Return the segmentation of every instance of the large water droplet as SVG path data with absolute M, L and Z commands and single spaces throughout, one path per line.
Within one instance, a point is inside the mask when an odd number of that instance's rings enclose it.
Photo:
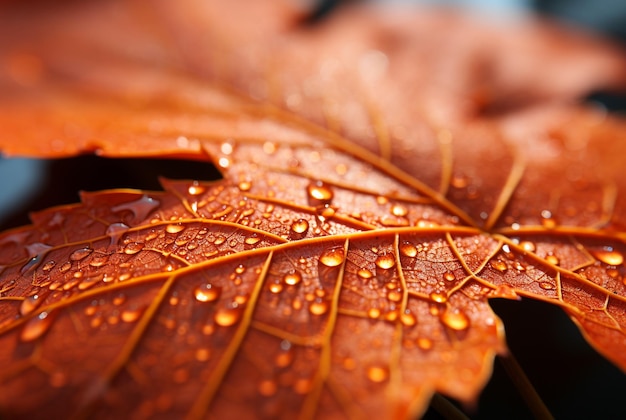
M 184 230 L 187 227 L 183 224 L 168 224 L 165 229 L 167 233 L 174 234 L 178 233 Z
M 372 365 L 367 370 L 367 375 L 368 379 L 375 383 L 379 383 L 383 382 L 387 379 L 389 375 L 389 371 L 387 367 L 380 365 Z
M 341 247 L 334 247 L 336 248 L 331 248 L 323 252 L 320 257 L 319 261 L 324 265 L 328 267 L 335 267 L 340 265 L 343 263 L 345 256 L 344 249 Z
M 296 285 L 301 282 L 302 278 L 299 272 L 295 271 L 294 272 L 286 274 L 283 278 L 283 282 L 288 285 L 292 285 L 290 286 Z
M 307 187 L 307 191 L 309 203 L 311 206 L 316 207 L 327 205 L 329 205 L 333 198 L 334 194 L 330 186 L 327 185 L 321 181 L 312 181 Z
M 392 215 L 399 217 L 403 217 L 407 215 L 408 213 L 408 209 L 404 206 L 399 204 L 395 204 L 393 205 L 392 205 L 390 210 Z
M 242 314 L 242 310 L 238 305 L 233 307 L 224 307 L 220 308 L 215 312 L 214 317 L 215 324 L 225 327 L 231 326 L 238 322 Z
M 140 242 L 132 242 L 128 244 L 127 244 L 125 248 L 124 249 L 124 253 L 128 255 L 133 255 L 139 252 L 144 248 L 145 244 Z
M 34 311 L 38 307 L 39 307 L 43 300 L 40 295 L 36 294 L 27 297 L 23 300 L 20 306 L 19 310 L 21 315 L 26 315 Z
M 243 192 L 246 192 L 250 190 L 252 186 L 252 183 L 249 181 L 243 181 L 238 184 L 238 188 Z
M 463 331 L 467 329 L 470 324 L 470 320 L 468 316 L 463 312 L 457 309 L 452 309 L 448 308 L 440 315 L 440 319 L 443 324 L 449 328 L 456 331 Z
M 378 257 L 375 262 L 376 266 L 381 269 L 386 270 L 387 270 L 395 266 L 395 258 L 393 254 L 385 254 L 378 256 Z
M 417 256 L 417 248 L 412 244 L 408 242 L 403 242 L 399 247 L 400 253 L 405 256 L 408 257 L 413 258 Z
M 554 255 L 547 255 L 545 259 L 549 264 L 556 265 L 558 266 L 560 263 L 559 258 Z
M 623 254 L 615 250 L 611 247 L 605 247 L 601 250 L 595 250 L 591 251 L 592 255 L 600 261 L 606 264 L 615 266 L 623 264 L 624 260 Z
M 309 224 L 307 220 L 301 218 L 292 223 L 291 227 L 291 231 L 294 233 L 299 235 L 304 234 L 308 231 L 309 227 Z
M 197 301 L 202 302 L 213 302 L 217 300 L 220 296 L 221 292 L 221 288 L 214 286 L 210 284 L 204 284 L 199 286 L 194 289 L 194 296 Z
M 440 292 L 432 292 L 429 296 L 431 300 L 432 300 L 437 303 L 446 303 L 448 300 L 447 294 Z
M 494 260 L 491 260 L 490 263 L 491 267 L 498 271 L 503 272 L 507 270 L 508 268 L 507 264 L 504 262 L 498 259 Z
M 316 299 L 316 300 L 312 302 L 309 306 L 309 310 L 312 314 L 317 315 L 321 315 L 327 312 L 329 308 L 329 305 L 327 301 L 320 299 Z
M 36 339 L 44 335 L 49 329 L 53 321 L 52 312 L 43 311 L 35 317 L 28 321 L 24 326 L 21 332 L 20 336 L 21 340 L 28 342 Z
M 42 269 L 44 272 L 48 272 L 52 270 L 56 265 L 56 262 L 52 260 L 48 261 L 47 261 L 42 268 Z
M 380 309 L 379 308 L 375 308 L 373 307 L 368 310 L 367 314 L 370 319 L 376 319 L 380 317 L 381 313 Z
M 358 269 L 357 276 L 360 277 L 362 279 L 366 280 L 371 278 L 373 277 L 373 273 L 369 270 L 364 268 L 359 270 Z
M 268 286 L 271 293 L 277 294 L 281 293 L 283 289 L 283 285 L 280 283 L 270 283 L 269 286 Z

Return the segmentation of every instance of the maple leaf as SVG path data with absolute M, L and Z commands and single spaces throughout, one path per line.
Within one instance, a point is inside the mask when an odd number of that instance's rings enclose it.
M 265 417 L 408 417 L 422 414 L 435 391 L 469 403 L 474 400 L 490 376 L 493 355 L 506 352 L 503 325 L 487 305 L 488 298 L 534 298 L 560 307 L 577 323 L 591 344 L 623 370 L 626 366 L 624 326 L 626 322 L 623 153 L 624 122 L 573 102 L 584 92 L 623 84 L 626 58 L 597 40 L 531 22 L 518 22 L 506 33 L 450 12 L 397 13 L 392 10 L 351 9 L 313 26 L 297 25 L 302 13 L 278 2 L 181 3 L 156 2 L 149 10 L 139 2 L 102 1 L 58 10 L 7 8 L 1 17 L 0 121 L 3 153 L 57 158 L 88 152 L 110 157 L 157 156 L 212 161 L 225 177 L 214 182 L 162 180 L 163 192 L 120 190 L 81 194 L 81 204 L 53 208 L 32 214 L 32 224 L 0 235 L 0 363 L 0 406 L 4 415 L 112 416 Z

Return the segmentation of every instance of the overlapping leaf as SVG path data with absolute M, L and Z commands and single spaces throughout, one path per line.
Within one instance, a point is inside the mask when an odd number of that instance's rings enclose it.
M 2 363 L 0 405 L 4 415 L 80 415 L 302 417 L 412 416 L 423 411 L 434 390 L 470 402 L 489 377 L 493 354 L 505 351 L 502 325 L 487 305 L 488 297 L 533 297 L 564 307 L 597 349 L 624 369 L 626 309 L 623 256 L 624 183 L 622 179 L 624 123 L 567 102 L 590 89 L 618 83 L 626 67 L 624 59 L 599 42 L 529 23 L 506 35 L 451 14 L 399 14 L 357 9 L 315 26 L 294 26 L 298 14 L 275 2 L 259 5 L 281 11 L 262 15 L 235 1 L 226 6 L 189 2 L 172 9 L 158 1 L 150 11 L 139 3 L 108 1 L 52 13 L 12 10 L 3 16 L 0 118 L 5 153 L 61 157 L 87 151 L 107 156 L 171 156 L 210 160 L 225 174 L 221 182 L 163 181 L 164 192 L 117 191 L 82 194 L 82 204 L 34 213 L 32 226 L 2 234 L 1 245 L 0 359 Z M 529 70 L 542 63 L 541 79 Z

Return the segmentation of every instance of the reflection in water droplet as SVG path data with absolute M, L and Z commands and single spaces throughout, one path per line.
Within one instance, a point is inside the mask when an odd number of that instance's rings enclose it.
M 307 232 L 309 228 L 309 224 L 307 220 L 301 218 L 292 223 L 291 228 L 292 232 L 296 233 L 297 234 L 303 234 Z
M 297 285 L 302 279 L 302 278 L 299 272 L 295 271 L 294 272 L 286 274 L 283 278 L 283 282 L 288 285 L 292 285 L 290 286 Z
M 126 300 L 126 296 L 124 294 L 120 293 L 113 298 L 113 301 L 112 301 L 115 306 L 119 306 L 123 304 Z
M 252 234 L 252 235 L 248 237 L 244 240 L 245 244 L 250 245 L 255 245 L 261 241 L 261 238 L 256 234 Z
M 20 306 L 19 311 L 22 316 L 26 315 L 32 312 L 42 303 L 43 299 L 37 294 L 26 297 L 23 301 Z
M 376 308 L 370 308 L 367 313 L 368 317 L 372 319 L 377 319 L 381 314 L 381 313 L 380 309 Z
M 446 303 L 448 300 L 448 298 L 446 294 L 445 293 L 437 292 L 432 292 L 429 297 L 435 302 L 438 303 Z
M 205 187 L 201 185 L 196 181 L 194 181 L 188 188 L 188 194 L 194 196 L 200 195 L 201 194 L 205 192 Z
M 241 189 L 239 190 L 245 192 L 250 190 L 252 186 L 251 182 L 247 181 L 243 181 L 238 184 L 238 188 Z
M 215 324 L 225 327 L 231 326 L 238 322 L 242 314 L 242 309 L 238 306 L 233 307 L 224 307 L 220 308 L 215 312 L 214 317 Z
M 450 282 L 456 280 L 456 279 L 455 275 L 451 272 L 445 272 L 443 276 L 445 280 Z
M 412 313 L 410 311 L 406 310 L 405 312 L 400 315 L 400 320 L 403 325 L 409 327 L 416 325 L 417 321 L 417 320 L 416 316 Z
M 270 283 L 269 286 L 270 293 L 271 292 L 275 294 L 279 294 L 283 289 L 283 285 L 280 283 Z
M 329 308 L 329 306 L 328 302 L 318 298 L 309 305 L 309 310 L 312 314 L 317 315 L 321 315 L 327 312 Z
M 380 365 L 372 365 L 367 370 L 367 378 L 373 382 L 379 383 L 383 382 L 388 379 L 389 372 L 388 368 L 384 366 Z
M 527 252 L 535 252 L 536 248 L 535 244 L 533 242 L 529 241 L 523 241 L 519 244 L 522 249 Z
M 79 261 L 85 258 L 90 255 L 93 251 L 91 248 L 87 247 L 76 250 L 70 254 L 70 260 L 75 261 Z
M 145 245 L 143 243 L 137 242 L 132 242 L 128 244 L 127 244 L 124 250 L 124 253 L 128 255 L 133 255 L 139 252 L 143 249 Z
M 624 258 L 622 254 L 611 247 L 606 246 L 601 250 L 597 250 L 591 251 L 592 255 L 600 261 L 606 264 L 615 266 L 623 264 Z
M 141 316 L 143 312 L 143 309 L 136 308 L 132 308 L 127 310 L 126 310 L 121 313 L 121 321 L 129 323 L 134 322 L 138 320 Z
M 391 206 L 391 214 L 398 217 L 403 217 L 407 215 L 409 210 L 405 207 L 399 204 L 395 204 Z
M 323 252 L 320 257 L 319 261 L 324 265 L 328 267 L 335 267 L 341 265 L 343 262 L 345 257 L 344 253 L 344 249 L 340 247 L 331 248 Z
M 32 341 L 40 337 L 46 333 L 49 329 L 51 325 L 53 320 L 50 312 L 43 311 L 35 317 L 28 321 L 24 326 L 21 332 L 20 336 L 21 340 L 27 342 Z
M 413 258 L 417 256 L 417 248 L 412 244 L 408 242 L 403 242 L 399 247 L 401 254 L 407 257 Z
M 556 265 L 558 266 L 560 263 L 559 258 L 554 255 L 547 255 L 545 259 L 549 264 Z
M 307 191 L 309 203 L 311 206 L 316 207 L 327 205 L 332 201 L 334 194 L 331 188 L 327 185 L 321 181 L 312 181 L 307 187 Z
M 507 270 L 508 268 L 507 264 L 504 262 L 498 259 L 499 260 L 491 260 L 490 263 L 491 267 L 501 272 L 503 272 Z
M 470 324 L 470 320 L 467 315 L 463 312 L 457 309 L 453 309 L 447 308 L 440 316 L 441 322 L 449 328 L 456 331 L 463 331 L 467 329 Z
M 373 277 L 373 273 L 370 270 L 366 269 L 360 269 L 357 273 L 358 276 L 362 279 L 369 279 Z
M 390 290 L 387 295 L 387 297 L 390 301 L 395 302 L 399 302 L 402 300 L 403 296 L 402 292 L 401 291 L 396 289 L 397 290 Z
M 47 262 L 46 262 L 42 268 L 43 272 L 47 272 L 51 270 L 55 267 L 56 263 L 55 261 L 51 260 Z
M 221 288 L 214 286 L 210 284 L 202 284 L 194 289 L 194 296 L 197 301 L 202 302 L 212 302 L 216 301 L 219 297 L 221 293 Z
M 169 233 L 173 234 L 178 233 L 184 230 L 185 229 L 185 225 L 181 224 L 171 224 L 166 226 L 166 232 Z
M 383 254 L 378 257 L 375 262 L 376 266 L 382 269 L 386 270 L 391 268 L 395 266 L 395 258 L 393 254 Z

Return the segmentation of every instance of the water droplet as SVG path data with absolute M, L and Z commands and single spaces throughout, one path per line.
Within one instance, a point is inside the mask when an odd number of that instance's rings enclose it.
M 20 336 L 21 340 L 28 342 L 36 339 L 44 335 L 49 329 L 51 325 L 53 320 L 51 316 L 52 312 L 43 311 L 35 317 L 28 321 L 24 326 L 21 332 Z
M 543 290 L 552 290 L 554 289 L 554 285 L 552 283 L 548 282 L 540 282 L 539 285 Z
M 124 210 L 128 210 L 132 212 L 136 220 L 142 220 L 146 219 L 148 215 L 160 205 L 160 202 L 144 194 L 140 199 L 127 203 L 123 203 L 113 207 L 112 210 L 114 212 L 119 212 Z
M 137 321 L 141 316 L 143 312 L 143 309 L 137 308 L 132 308 L 127 310 L 126 310 L 121 313 L 121 320 L 124 322 L 129 323 Z
M 491 260 L 490 263 L 491 267 L 498 271 L 503 272 L 507 270 L 508 268 L 507 264 L 504 262 L 498 259 L 496 260 Z
M 276 367 L 283 368 L 288 367 L 292 362 L 294 357 L 294 353 L 291 349 L 287 349 L 287 350 L 282 351 L 275 356 L 274 362 Z
M 265 141 L 263 145 L 263 150 L 266 154 L 271 155 L 275 153 L 277 149 L 277 144 L 273 142 L 269 141 Z
M 416 343 L 419 348 L 425 351 L 432 349 L 433 345 L 433 341 L 429 339 L 424 337 L 421 337 L 417 339 Z
M 259 394 L 265 397 L 270 397 L 276 394 L 276 393 L 278 389 L 277 383 L 273 380 L 267 379 L 259 382 L 258 389 Z
M 408 242 L 403 242 L 399 247 L 401 254 L 407 257 L 413 258 L 417 256 L 417 248 L 412 244 Z
M 369 279 L 373 277 L 373 273 L 370 270 L 366 269 L 360 269 L 357 273 L 358 276 L 363 279 Z
M 70 260 L 74 261 L 78 261 L 82 260 L 88 256 L 93 252 L 93 249 L 86 247 L 87 248 L 83 248 L 76 250 L 70 254 Z
M 456 331 L 462 331 L 466 330 L 469 326 L 470 320 L 467 315 L 463 312 L 457 309 L 452 309 L 448 308 L 441 314 L 440 318 L 441 322 L 449 328 Z
M 443 276 L 444 280 L 451 282 L 452 281 L 456 280 L 456 279 L 455 275 L 451 272 L 445 272 Z
M 542 226 L 548 229 L 554 228 L 556 225 L 556 220 L 553 218 L 552 213 L 548 210 L 543 210 L 541 213 L 542 220 L 541 221 Z
M 549 264 L 556 265 L 558 266 L 560 263 L 559 258 L 554 255 L 547 255 L 545 259 Z
M 175 234 L 180 232 L 184 230 L 185 229 L 185 225 L 181 224 L 168 224 L 165 229 L 167 233 Z
M 71 263 L 69 262 L 65 262 L 59 269 L 60 272 L 63 273 L 67 272 L 71 267 Z
M 248 181 L 243 181 L 238 184 L 238 188 L 241 189 L 239 190 L 245 192 L 250 190 L 252 186 L 252 183 Z
M 20 305 L 19 311 L 22 316 L 29 314 L 35 310 L 41 304 L 43 300 L 40 295 L 36 294 L 25 298 Z
M 429 297 L 430 297 L 430 299 L 437 303 L 441 303 L 442 304 L 447 302 L 448 300 L 448 298 L 446 294 L 441 292 L 432 292 Z
M 534 243 L 530 241 L 523 241 L 518 245 L 526 252 L 534 252 L 536 249 L 536 247 Z
M 218 246 L 226 242 L 226 238 L 224 236 L 220 235 L 218 236 L 217 236 L 214 242 L 214 245 Z
M 376 308 L 370 308 L 367 313 L 368 317 L 372 319 L 377 319 L 379 316 L 380 318 L 381 313 L 380 309 Z
M 387 270 L 395 266 L 395 258 L 393 254 L 385 254 L 378 256 L 378 257 L 375 262 L 376 266 L 380 268 L 381 269 Z
M 193 196 L 197 196 L 200 195 L 206 191 L 206 188 L 198 183 L 199 182 L 195 181 L 188 188 L 188 194 Z
M 47 272 L 51 270 L 55 267 L 56 263 L 55 261 L 51 260 L 47 262 L 46 262 L 42 268 L 43 272 Z
M 294 272 L 286 274 L 283 278 L 283 282 L 288 285 L 292 285 L 290 286 L 297 285 L 302 279 L 302 278 L 299 272 L 295 271 Z
M 279 294 L 283 289 L 283 285 L 280 283 L 270 283 L 269 286 L 270 293 L 271 292 L 275 294 Z
M 225 327 L 231 326 L 238 322 L 242 314 L 242 309 L 238 306 L 233 307 L 224 307 L 220 308 L 215 312 L 214 317 L 215 324 Z
M 332 189 L 327 185 L 321 181 L 315 181 L 310 183 L 307 187 L 307 192 L 310 206 L 317 207 L 327 205 L 332 201 L 334 195 Z
M 311 390 L 313 386 L 313 381 L 314 380 L 310 379 L 301 378 L 295 381 L 293 388 L 294 390 L 297 394 L 304 395 L 308 394 Z
M 402 205 L 399 204 L 395 204 L 391 206 L 391 214 L 398 217 L 403 217 L 407 215 L 408 213 L 408 209 Z
M 601 250 L 597 250 L 591 251 L 591 254 L 600 261 L 606 264 L 615 266 L 620 265 L 624 262 L 623 254 L 615 250 L 611 247 L 605 247 Z
M 469 183 L 469 179 L 467 176 L 460 174 L 454 174 L 451 180 L 451 185 L 455 188 L 459 189 L 467 187 Z
M 379 383 L 386 381 L 389 375 L 389 371 L 387 367 L 379 365 L 372 365 L 367 370 L 367 376 L 372 382 Z
M 322 264 L 328 267 L 335 267 L 341 265 L 343 262 L 345 257 L 344 253 L 344 249 L 340 247 L 331 248 L 323 252 L 319 260 Z
M 307 220 L 301 218 L 292 223 L 291 227 L 291 231 L 297 234 L 303 234 L 307 232 L 309 228 L 309 224 Z
M 325 301 L 321 299 L 317 299 L 309 305 L 309 310 L 312 314 L 317 315 L 322 315 L 327 312 L 329 308 L 329 304 Z
M 141 251 L 144 247 L 144 243 L 138 242 L 132 242 L 128 244 L 127 244 L 124 250 L 124 253 L 128 255 L 133 255 Z
M 398 290 L 392 290 L 388 292 L 387 297 L 390 301 L 395 302 L 399 302 L 402 300 L 403 296 L 402 292 Z
M 403 325 L 409 327 L 416 325 L 417 321 L 417 319 L 415 315 L 409 311 L 408 310 L 406 311 L 400 315 L 400 320 Z
M 252 234 L 251 236 L 247 237 L 244 241 L 246 245 L 255 245 L 261 241 L 261 238 L 256 234 Z
M 112 301 L 115 306 L 119 306 L 123 304 L 126 300 L 126 296 L 124 294 L 120 293 L 113 298 L 113 301 Z
M 211 352 L 210 349 L 206 348 L 200 348 L 196 350 L 195 355 L 196 360 L 200 362 L 204 362 L 210 359 Z
M 204 284 L 199 286 L 194 289 L 194 296 L 197 301 L 202 302 L 214 302 L 220 297 L 221 293 L 221 288 L 214 286 L 210 284 Z

